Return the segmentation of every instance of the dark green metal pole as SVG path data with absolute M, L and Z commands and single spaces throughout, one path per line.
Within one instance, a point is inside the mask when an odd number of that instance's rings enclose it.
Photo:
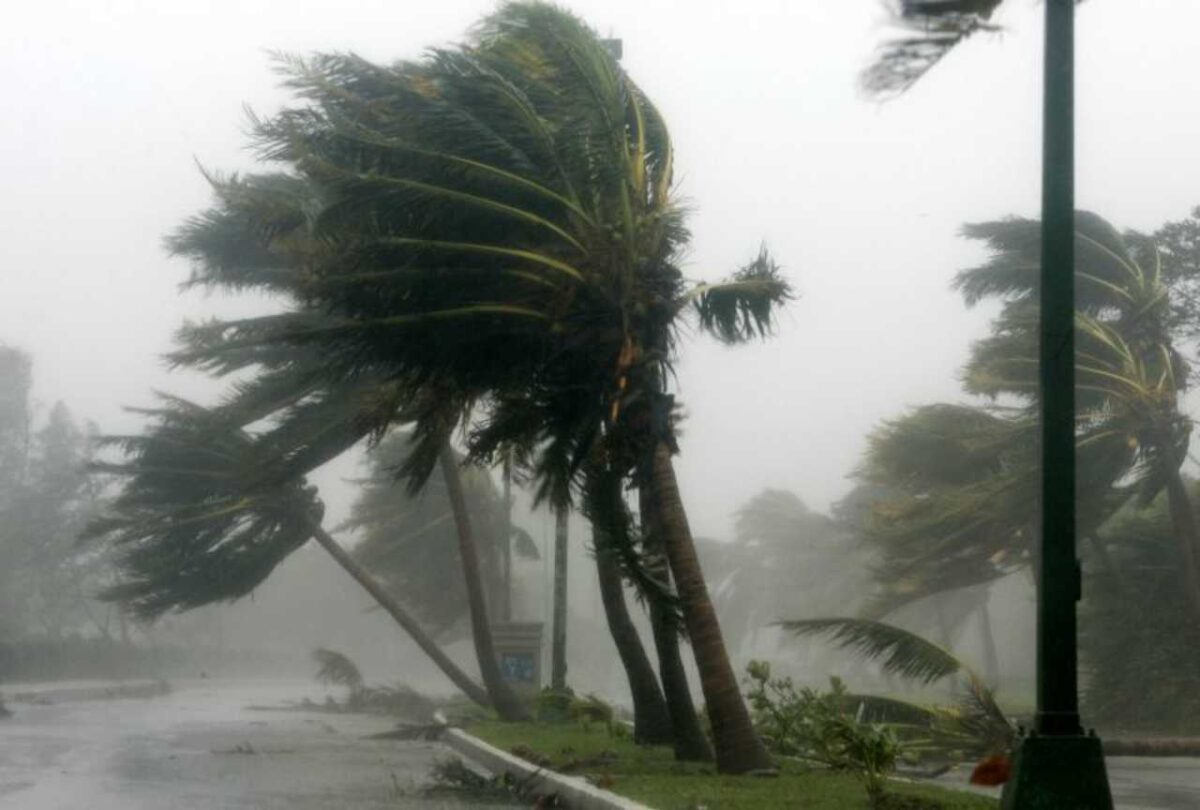
M 1037 633 L 1037 711 L 1032 734 L 1021 741 L 1015 757 L 1012 777 L 1005 787 L 1002 806 L 1007 810 L 1109 810 L 1113 807 L 1099 738 L 1083 734 L 1078 707 L 1076 604 L 1081 596 L 1081 574 L 1076 554 L 1075 521 L 1074 240 L 1074 0 L 1045 0 L 1046 14 L 1044 83 L 1040 358 L 1042 480 Z
M 1038 660 L 1036 729 L 1040 734 L 1082 734 L 1078 711 L 1076 636 L 1076 604 L 1080 595 L 1080 578 L 1075 545 L 1074 238 L 1073 0 L 1047 0 L 1044 101 L 1040 340 L 1040 362 L 1042 467 L 1037 646 Z
M 551 688 L 566 689 L 566 663 L 567 579 L 568 511 L 564 506 L 556 509 L 556 521 L 554 563 L 552 642 L 551 671 Z

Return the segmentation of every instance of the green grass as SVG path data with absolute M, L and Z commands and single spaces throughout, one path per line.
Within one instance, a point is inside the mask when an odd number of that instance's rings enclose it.
M 487 721 L 472 725 L 466 730 L 501 749 L 528 757 L 532 751 L 549 761 L 549 768 L 591 778 L 610 790 L 662 810 L 693 810 L 701 805 L 708 810 L 766 810 L 808 808 L 815 810 L 866 810 L 869 804 L 861 784 L 851 775 L 785 763 L 779 778 L 748 776 L 738 777 L 718 775 L 712 766 L 676 763 L 669 748 L 634 745 L 629 738 L 611 736 L 604 726 L 552 725 Z M 939 800 L 944 810 L 996 810 L 996 800 L 932 787 L 895 783 L 890 792 Z

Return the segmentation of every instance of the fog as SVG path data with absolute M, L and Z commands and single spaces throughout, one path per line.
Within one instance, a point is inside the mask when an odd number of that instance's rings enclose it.
M 971 37 L 900 98 L 882 102 L 864 96 L 857 76 L 890 32 L 885 7 L 876 1 L 760 0 L 679 3 L 674 0 L 573 0 L 566 5 L 602 34 L 623 41 L 622 66 L 656 103 L 672 130 L 679 187 L 690 208 L 689 280 L 716 280 L 746 263 L 765 243 L 797 293 L 770 339 L 732 348 L 690 332 L 682 342 L 676 392 L 684 417 L 676 469 L 694 535 L 721 543 L 735 539 L 738 510 L 766 488 L 794 493 L 812 511 L 827 515 L 851 489 L 872 429 L 920 404 L 969 402 L 960 377 L 972 341 L 987 335 L 996 303 L 967 308 L 950 285 L 955 272 L 984 261 L 983 245 L 960 237 L 962 224 L 1039 214 L 1042 4 L 1031 0 L 1003 3 L 992 20 L 1001 30 Z M 105 433 L 137 433 L 145 421 L 125 408 L 151 404 L 156 390 L 215 404 L 225 383 L 169 367 L 163 357 L 183 321 L 262 312 L 266 299 L 182 290 L 189 264 L 166 254 L 163 237 L 212 201 L 204 171 L 253 171 L 245 111 L 269 115 L 289 101 L 271 61 L 272 52 L 351 51 L 378 62 L 417 57 L 429 46 L 458 42 L 493 2 L 205 0 L 75 2 L 48 0 L 8 8 L 0 40 L 4 126 L 0 128 L 0 341 L 32 356 L 35 418 L 44 421 L 57 401 Z M 1122 228 L 1150 232 L 1200 205 L 1200 116 L 1191 103 L 1200 93 L 1195 53 L 1200 5 L 1172 0 L 1094 0 L 1079 8 L 1077 24 L 1077 204 Z M 404 680 L 437 693 L 450 688 L 352 582 L 311 546 L 285 563 L 253 599 L 168 620 L 208 645 L 277 655 L 299 677 L 309 677 L 311 648 L 332 645 L 358 659 L 371 681 Z M 609 652 L 586 521 L 575 515 L 571 525 L 571 674 L 583 689 L 627 700 L 619 664 Z M 1032 588 L 1023 573 L 996 585 L 991 600 L 1004 681 L 1025 694 L 1032 678 Z M 539 545 L 541 559 L 517 562 L 515 619 L 549 622 L 553 517 L 517 495 L 516 519 Z M 732 651 L 739 667 L 752 657 L 777 657 L 810 683 L 854 672 L 834 653 L 808 658 L 771 631 Z M 357 448 L 315 474 L 331 529 L 349 516 L 365 462 Z M 863 594 L 816 597 L 795 603 L 809 615 L 847 613 Z M 199 654 L 184 670 L 219 674 L 223 653 Z M 463 636 L 449 642 L 452 658 L 471 668 L 471 643 Z M 959 651 L 978 666 L 986 653 L 969 630 Z M 906 620 L 927 630 L 937 624 L 917 608 Z M 650 624 L 630 597 L 644 639 Z M 830 578 L 850 563 L 830 557 Z
M 1035 2 L 1004 5 L 1001 34 L 979 37 L 901 99 L 882 104 L 863 99 L 856 76 L 886 31 L 881 7 L 865 2 L 693 4 L 683 13 L 675 2 L 572 4 L 596 29 L 624 39 L 624 66 L 647 89 L 673 127 L 683 193 L 693 206 L 690 275 L 712 279 L 744 263 L 765 240 L 800 292 L 775 339 L 756 347 L 729 351 L 699 337 L 685 349 L 679 387 L 688 414 L 680 470 L 697 532 L 727 534 L 735 508 L 766 485 L 791 489 L 819 508 L 842 496 L 869 429 L 911 404 L 960 398 L 956 375 L 971 340 L 986 329 L 987 311 L 968 311 L 948 286 L 952 273 L 978 259 L 978 249 L 956 236 L 961 223 L 1037 212 L 1040 19 Z M 417 56 L 427 45 L 456 41 L 491 3 L 304 3 L 218 3 L 49 2 L 21 8 L 0 36 L 8 125 L 0 132 L 7 197 L 3 220 L 4 293 L 0 298 L 4 339 L 36 356 L 36 395 L 43 404 L 61 400 L 113 432 L 133 425 L 121 407 L 145 403 L 156 387 L 203 397 L 209 385 L 167 371 L 160 359 L 182 319 L 232 311 L 223 300 L 177 292 L 187 265 L 166 258 L 160 239 L 210 198 L 196 164 L 222 171 L 249 169 L 243 105 L 267 114 L 284 102 L 267 51 L 350 50 L 378 61 Z M 1198 8 L 1162 0 L 1150 4 L 1106 3 L 1079 16 L 1078 203 L 1126 227 L 1151 229 L 1193 207 L 1200 165 L 1190 158 L 1200 121 L 1186 103 L 1200 82 L 1189 61 Z

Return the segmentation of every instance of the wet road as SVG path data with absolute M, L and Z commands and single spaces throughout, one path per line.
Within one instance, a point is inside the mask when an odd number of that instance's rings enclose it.
M 395 725 L 387 718 L 305 712 L 256 710 L 252 706 L 273 706 L 308 695 L 320 698 L 310 684 L 226 684 L 199 682 L 179 686 L 167 696 L 135 699 L 62 701 L 51 705 L 13 704 L 14 716 L 0 722 L 0 810 L 385 810 L 498 807 L 422 795 L 433 762 L 453 755 L 437 743 L 363 739 Z M 1109 757 L 1109 776 L 1119 810 L 1193 810 L 1200 807 L 1200 759 Z M 944 781 L 957 782 L 966 777 L 948 774 Z
M 1106 765 L 1116 810 L 1200 810 L 1200 758 L 1107 757 Z M 965 788 L 970 770 L 964 767 L 948 774 L 937 781 Z M 974 792 L 999 797 L 1001 789 L 969 788 Z
M 253 710 L 252 704 L 277 704 L 313 692 L 311 686 L 288 690 L 279 686 L 221 685 L 200 682 L 157 698 L 60 702 L 52 705 L 12 704 L 14 716 L 0 722 L 0 810 L 334 810 L 407 810 L 411 808 L 463 808 L 462 802 L 422 796 L 432 763 L 451 755 L 437 743 L 362 739 L 366 735 L 390 729 L 395 723 L 385 718 L 317 713 Z

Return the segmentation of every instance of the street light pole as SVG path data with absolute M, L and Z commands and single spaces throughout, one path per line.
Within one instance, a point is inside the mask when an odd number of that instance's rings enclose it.
M 1003 810 L 1113 810 L 1100 740 L 1093 734 L 1084 734 L 1078 711 L 1077 637 L 1077 603 L 1081 595 L 1081 573 L 1076 551 L 1074 284 L 1074 0 L 1046 0 L 1043 133 L 1040 335 L 1041 450 L 1042 458 L 1040 550 L 1038 557 L 1037 648 L 1037 712 L 1032 733 L 1021 740 L 1002 800 Z

